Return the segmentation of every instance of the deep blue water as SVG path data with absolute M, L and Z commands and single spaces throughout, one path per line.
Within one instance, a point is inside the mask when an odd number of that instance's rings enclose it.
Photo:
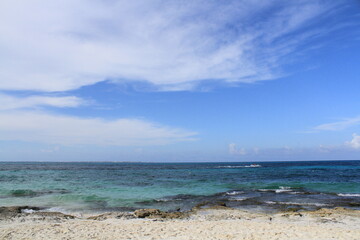
M 0 162 L 0 206 L 27 205 L 42 207 L 53 210 L 86 212 L 91 211 L 101 212 L 105 211 L 132 210 L 138 208 L 159 208 L 165 210 L 187 210 L 200 203 L 211 205 L 221 202 L 231 207 L 244 208 L 258 210 L 283 210 L 289 208 L 303 208 L 310 209 L 341 206 L 360 209 L 360 161 L 318 161 L 316 162 L 268 162 L 258 163 L 262 167 L 248 167 L 251 163 L 96 163 L 66 163 Z

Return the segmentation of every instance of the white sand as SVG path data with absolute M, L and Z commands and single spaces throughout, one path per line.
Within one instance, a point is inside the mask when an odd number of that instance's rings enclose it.
M 186 219 L 165 220 L 161 219 L 117 219 L 111 216 L 107 219 L 101 221 L 82 218 L 58 221 L 58 223 L 49 220 L 29 217 L 0 222 L 0 239 L 45 239 L 49 240 L 62 239 L 181 239 L 264 239 L 268 240 L 275 239 L 302 239 L 306 240 L 317 239 L 344 239 L 349 240 L 360 239 L 360 211 L 336 210 L 322 210 L 314 212 L 300 213 L 286 213 L 270 215 L 252 213 L 236 210 L 202 210 Z

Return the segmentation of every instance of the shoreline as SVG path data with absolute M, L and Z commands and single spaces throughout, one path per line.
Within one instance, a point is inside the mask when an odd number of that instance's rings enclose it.
M 331 208 L 341 207 L 356 210 L 360 210 L 359 193 L 342 193 L 312 192 L 304 189 L 281 186 L 277 189 L 230 190 L 209 195 L 190 195 L 182 194 L 144 201 L 139 201 L 133 206 L 119 206 L 95 207 L 91 208 L 87 206 L 82 207 L 80 206 L 73 207 L 70 205 L 47 205 L 46 202 L 42 206 L 40 202 L 33 204 L 27 201 L 21 201 L 28 206 L 27 210 L 31 212 L 35 211 L 46 212 L 59 212 L 67 214 L 100 214 L 108 212 L 129 212 L 145 208 L 156 208 L 164 211 L 177 212 L 175 211 L 188 212 L 195 208 L 210 208 L 218 206 L 223 206 L 234 209 L 257 212 L 274 213 L 290 211 L 314 211 L 323 208 Z M 5 204 L 0 208 L 15 207 L 23 207 L 17 201 L 15 205 Z M 18 191 L 26 191 L 24 190 L 15 190 Z
M 332 238 L 339 239 L 359 239 L 360 233 L 360 211 L 338 207 L 331 209 L 324 208 L 314 211 L 290 211 L 275 213 L 259 213 L 229 208 L 222 205 L 210 208 L 199 208 L 186 212 L 164 212 L 154 209 L 138 210 L 134 212 L 112 212 L 95 215 L 86 215 L 78 216 L 65 214 L 57 212 L 43 212 L 21 213 L 24 207 L 0 208 L 0 239 L 42 239 L 46 238 L 53 239 L 184 239 L 328 239 Z

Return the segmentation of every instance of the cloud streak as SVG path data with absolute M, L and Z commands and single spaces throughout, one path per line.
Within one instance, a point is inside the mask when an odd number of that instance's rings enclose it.
M 207 1 L 203 0 L 187 1 L 116 1 L 56 0 L 52 1 L 32 0 L 15 1 L 5 0 L 0 2 L 0 90 L 34 90 L 50 92 L 55 91 L 67 91 L 109 79 L 114 82 L 125 81 L 146 81 L 163 90 L 187 90 L 195 88 L 198 83 L 205 80 L 248 83 L 263 80 L 273 79 L 281 76 L 281 67 L 284 63 L 284 58 L 288 62 L 293 60 L 295 54 L 303 44 L 322 34 L 321 29 L 314 29 L 311 25 L 335 6 L 328 2 L 303 0 L 294 2 L 272 1 Z M 290 54 L 294 55 L 289 59 Z
M 8 95 L 4 94 L 0 94 L 0 110 L 10 110 L 26 108 L 33 108 L 42 106 L 61 107 L 78 107 L 86 103 L 85 101 L 77 97 L 73 96 L 55 97 L 41 96 L 19 97 L 15 97 Z
M 196 132 L 192 132 L 181 129 L 173 128 L 138 119 L 119 119 L 111 121 L 107 121 L 99 118 L 82 118 L 59 115 L 55 115 L 39 112 L 19 111 L 11 112 L 8 111 L 4 112 L 0 112 L 0 140 L 14 140 L 32 142 L 40 142 L 44 143 L 69 145 L 80 144 L 103 145 L 128 146 L 139 146 L 164 145 L 177 142 L 194 140 Z
M 360 125 L 360 117 L 356 117 L 352 118 L 348 118 L 341 121 L 334 122 L 330 123 L 322 124 L 315 127 L 313 129 L 317 131 L 338 131 L 342 130 L 358 125 Z

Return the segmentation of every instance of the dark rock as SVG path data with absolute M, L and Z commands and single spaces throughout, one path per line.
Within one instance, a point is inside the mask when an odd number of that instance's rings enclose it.
M 38 207 L 22 206 L 12 206 L 10 207 L 0 207 L 0 214 L 15 214 L 22 213 L 23 210 L 27 209 L 37 211 L 41 209 Z
M 139 209 L 134 212 L 134 215 L 138 218 L 154 218 L 173 219 L 184 218 L 188 216 L 189 215 L 188 213 L 180 212 L 165 212 L 161 211 L 158 209 Z
M 226 207 L 226 203 L 224 202 L 217 202 L 218 203 L 215 205 L 220 206 Z
M 188 213 L 178 212 L 162 212 L 160 216 L 161 218 L 172 219 L 177 219 L 184 218 L 188 216 Z
M 202 202 L 194 206 L 191 210 L 192 211 L 196 211 L 204 208 L 215 209 L 228 209 L 228 208 L 225 202 L 214 202 L 216 203 L 212 202 L 211 202 L 206 201 Z
M 193 211 L 197 210 L 209 205 L 210 203 L 208 201 L 204 201 L 204 202 L 199 203 L 192 208 Z
M 53 219 L 57 220 L 70 219 L 75 219 L 75 217 L 71 215 L 65 214 L 58 212 L 35 212 L 37 213 L 32 213 L 37 216 L 42 217 L 45 219 Z
M 18 219 L 22 222 L 30 220 L 31 221 L 41 221 L 46 220 L 57 221 L 57 222 L 69 219 L 74 219 L 75 217 L 71 215 L 64 214 L 59 212 L 40 212 L 38 211 L 42 209 L 38 207 L 24 206 L 14 206 L 10 207 L 0 207 L 0 220 L 3 221 L 13 221 L 14 219 Z M 30 213 L 23 210 L 31 210 L 36 211 Z
M 162 212 L 158 209 L 139 209 L 134 212 L 135 217 L 139 218 L 143 218 L 156 215 L 160 215 L 161 213 Z
M 101 221 L 108 219 L 114 218 L 119 219 L 132 219 L 136 217 L 132 214 L 127 212 L 113 212 L 111 213 L 106 213 L 99 215 L 89 217 L 86 219 Z
M 285 210 L 288 212 L 299 212 L 297 211 L 301 210 L 303 209 L 301 207 L 290 207 Z

